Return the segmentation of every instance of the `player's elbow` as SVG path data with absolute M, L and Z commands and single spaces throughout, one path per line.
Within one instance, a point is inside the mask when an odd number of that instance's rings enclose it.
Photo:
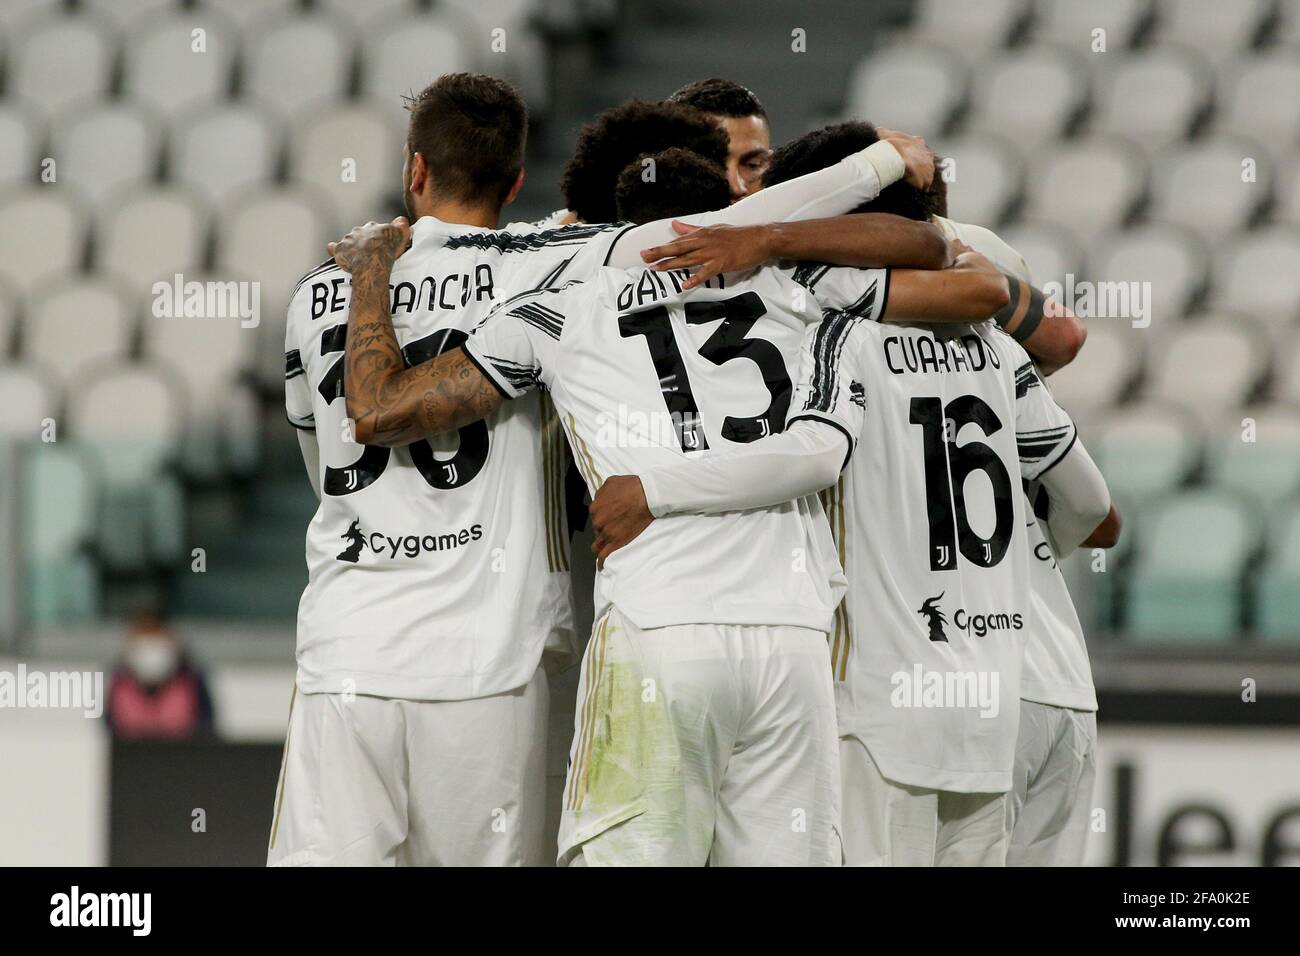
M 1084 543 L 1090 547 L 1107 549 L 1115 547 L 1119 541 L 1122 525 L 1122 519 L 1116 507 L 1112 503 L 1108 503 L 1102 515 L 1095 529 Z
M 939 228 L 931 223 L 916 222 L 915 226 L 917 233 L 917 260 L 913 267 L 920 269 L 935 270 L 948 268 L 952 264 L 953 258 L 950 245 Z
M 346 403 L 347 421 L 351 440 L 361 445 L 380 445 L 384 444 L 375 433 L 373 417 L 361 403 L 349 398 Z

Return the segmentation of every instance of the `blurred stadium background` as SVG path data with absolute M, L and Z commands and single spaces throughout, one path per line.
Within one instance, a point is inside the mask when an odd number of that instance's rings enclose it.
M 295 282 L 351 224 L 400 212 L 402 94 L 451 69 L 481 69 L 514 79 L 534 111 L 527 184 L 509 219 L 537 219 L 561 204 L 557 178 L 582 121 L 631 95 L 660 99 L 686 81 L 716 74 L 751 86 L 769 109 L 774 145 L 822 123 L 852 116 L 922 134 L 947 158 L 952 216 L 994 228 L 1025 255 L 1037 281 L 1096 293 L 1085 351 L 1051 386 L 1079 421 L 1125 516 L 1124 544 L 1099 567 L 1090 554 L 1072 560 L 1070 582 L 1086 624 L 1102 706 L 1094 863 L 1294 863 L 1300 850 L 1300 188 L 1300 0 L 827 0 L 817 3 L 618 0 L 5 0 L 0 5 L 0 544 L 0 669 L 108 670 L 120 655 L 127 621 L 141 610 L 164 610 L 211 684 L 216 733 L 185 743 L 121 741 L 75 711 L 0 709 L 0 863 L 261 862 L 292 678 L 294 612 L 305 577 L 302 536 L 315 504 L 282 403 L 283 306 Z M 259 282 L 259 319 L 158 317 L 154 283 Z M 555 681 L 553 775 L 560 777 L 571 724 L 572 682 Z

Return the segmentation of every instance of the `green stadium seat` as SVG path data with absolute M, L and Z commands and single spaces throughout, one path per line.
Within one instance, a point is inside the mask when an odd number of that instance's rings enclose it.
M 28 443 L 18 449 L 20 510 L 20 552 L 24 558 L 25 618 L 36 623 L 83 618 L 96 614 L 99 605 L 98 576 L 94 560 L 87 548 L 94 532 L 97 504 L 94 474 L 81 447 L 63 438 L 56 443 Z
M 1294 502 L 1275 525 L 1269 536 L 1270 540 L 1265 567 L 1257 580 L 1254 594 L 1255 606 L 1255 629 L 1261 640 L 1300 643 L 1300 502 Z
M 1242 580 L 1247 563 L 1256 551 L 1261 530 L 1257 512 L 1249 501 L 1223 489 L 1199 489 L 1179 494 L 1153 507 L 1144 518 L 1145 532 L 1127 580 L 1126 624 L 1132 639 L 1146 641 L 1216 642 L 1230 640 L 1242 629 Z
M 1213 483 L 1252 497 L 1263 509 L 1269 509 L 1300 491 L 1300 409 L 1283 406 L 1263 406 L 1244 410 L 1214 428 L 1208 446 L 1209 473 Z M 1247 432 L 1247 419 L 1253 424 L 1253 429 Z
M 1195 422 L 1179 408 L 1156 404 L 1139 404 L 1122 407 L 1085 432 L 1084 439 L 1105 475 L 1113 496 L 1121 510 L 1163 497 L 1186 481 L 1200 459 L 1202 446 L 1200 430 Z

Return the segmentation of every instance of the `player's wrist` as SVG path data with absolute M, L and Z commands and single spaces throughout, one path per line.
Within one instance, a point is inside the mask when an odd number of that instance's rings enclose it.
M 893 144 L 885 140 L 881 140 L 863 150 L 862 155 L 871 166 L 879 179 L 881 188 L 902 180 L 906 172 L 906 164 L 901 154 Z

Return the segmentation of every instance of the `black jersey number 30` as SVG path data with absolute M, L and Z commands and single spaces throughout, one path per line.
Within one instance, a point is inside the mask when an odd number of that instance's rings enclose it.
M 451 459 L 438 460 L 428 442 L 421 440 L 407 446 L 413 465 L 431 487 L 444 490 L 460 487 L 470 482 L 481 470 L 487 458 L 489 443 L 487 423 L 479 421 L 459 429 L 459 448 Z M 327 465 L 322 489 L 324 494 L 338 496 L 352 494 L 374 483 L 383 473 L 391 459 L 391 449 L 380 446 L 364 446 L 361 455 L 350 465 L 340 468 Z M 468 337 L 463 331 L 448 328 L 410 343 L 401 350 L 408 367 L 417 365 L 463 343 Z M 343 370 L 344 359 L 341 354 L 322 378 L 317 390 L 328 403 L 344 395 Z M 321 339 L 321 354 L 341 353 L 345 349 L 346 325 L 341 324 L 325 330 Z
M 993 448 L 981 441 L 972 440 L 958 446 L 954 438 L 964 425 L 972 423 L 978 426 L 987 438 L 1003 427 L 994 410 L 978 396 L 964 395 L 949 402 L 945 407 L 938 397 L 913 397 L 910 404 L 910 424 L 921 426 L 929 533 L 930 569 L 936 572 L 956 569 L 958 553 L 976 565 L 987 568 L 997 565 L 1006 554 L 1014 526 L 1013 485 L 1007 469 Z M 968 519 L 965 492 L 965 479 L 975 471 L 984 471 L 993 489 L 995 527 L 990 537 L 983 538 L 973 530 Z M 946 433 L 945 419 L 952 421 L 951 433 Z

